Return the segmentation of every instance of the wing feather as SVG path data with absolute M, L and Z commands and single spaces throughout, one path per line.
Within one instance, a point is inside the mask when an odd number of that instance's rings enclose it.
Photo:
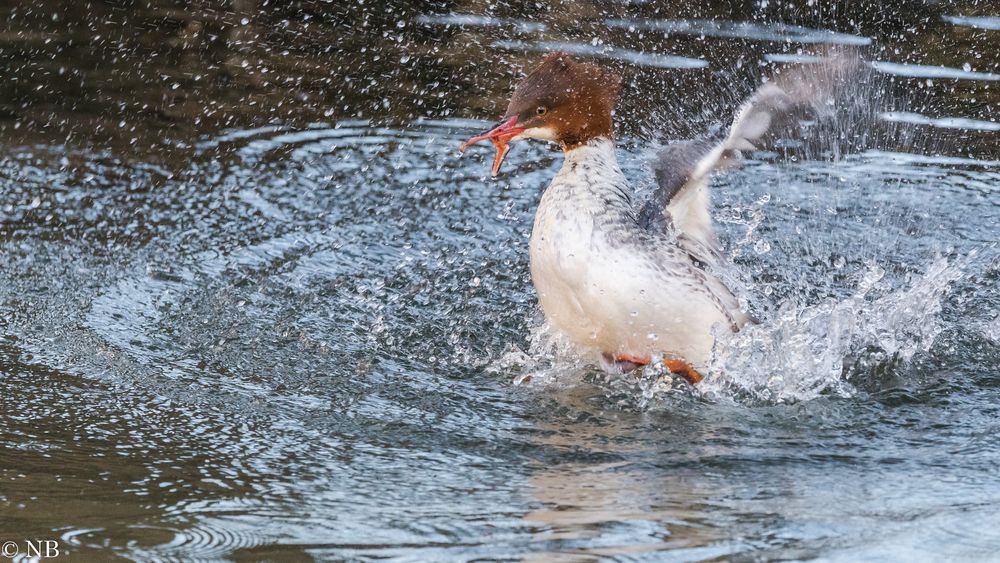
M 652 164 L 658 185 L 649 200 L 639 209 L 638 218 L 640 225 L 649 230 L 664 231 L 672 227 L 679 236 L 683 235 L 701 259 L 717 257 L 720 252 L 710 215 L 708 181 L 714 171 L 724 169 L 740 161 L 743 151 L 756 150 L 761 138 L 779 122 L 791 118 L 800 110 L 814 114 L 830 111 L 834 105 L 832 99 L 838 88 L 849 81 L 849 77 L 864 66 L 857 52 L 845 51 L 827 56 L 816 63 L 802 65 L 759 87 L 754 94 L 741 105 L 729 127 L 694 140 L 675 142 L 662 149 Z

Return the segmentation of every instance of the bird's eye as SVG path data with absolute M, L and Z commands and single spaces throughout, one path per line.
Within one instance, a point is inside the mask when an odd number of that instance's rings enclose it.
M 540 115 L 544 115 L 547 111 L 547 108 L 543 106 L 539 106 L 536 110 L 536 114 L 540 116 Z

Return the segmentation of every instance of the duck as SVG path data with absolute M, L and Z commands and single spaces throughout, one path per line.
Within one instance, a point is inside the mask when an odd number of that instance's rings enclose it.
M 506 111 L 497 125 L 461 144 L 460 151 L 488 139 L 496 147 L 491 173 L 497 176 L 513 142 L 534 139 L 558 144 L 563 153 L 563 164 L 541 196 L 534 219 L 529 246 L 529 271 L 546 323 L 611 372 L 628 373 L 655 361 L 693 385 L 703 380 L 718 339 L 736 333 L 755 320 L 722 276 L 727 264 L 712 220 L 709 180 L 713 172 L 732 166 L 794 102 L 790 94 L 773 82 L 762 85 L 737 110 L 731 124 L 699 138 L 667 144 L 651 164 L 657 184 L 649 197 L 639 202 L 633 184 L 624 176 L 616 155 L 614 112 L 622 80 L 619 73 L 594 63 L 578 61 L 564 51 L 549 54 L 515 86 Z

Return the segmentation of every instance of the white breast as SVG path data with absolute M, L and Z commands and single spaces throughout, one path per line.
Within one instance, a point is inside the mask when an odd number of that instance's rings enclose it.
M 712 346 L 712 326 L 718 322 L 728 327 L 731 323 L 699 273 L 677 258 L 678 251 L 669 247 L 670 243 L 638 229 L 633 220 L 629 188 L 616 162 L 612 141 L 600 140 L 567 152 L 564 165 L 542 198 L 536 216 L 530 244 L 531 276 L 547 321 L 577 344 L 598 354 L 605 352 L 641 356 L 664 353 L 679 356 L 696 365 L 706 365 Z

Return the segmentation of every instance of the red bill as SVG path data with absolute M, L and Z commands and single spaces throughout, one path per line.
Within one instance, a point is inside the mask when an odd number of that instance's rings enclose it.
M 524 129 L 516 126 L 517 120 L 517 116 L 513 116 L 499 124 L 498 126 L 487 132 L 474 137 L 463 143 L 459 148 L 460 152 L 464 152 L 467 147 L 480 141 L 485 140 L 491 141 L 495 146 L 496 152 L 492 168 L 492 177 L 497 175 L 506 155 L 509 150 L 509 143 L 511 139 L 522 133 Z

